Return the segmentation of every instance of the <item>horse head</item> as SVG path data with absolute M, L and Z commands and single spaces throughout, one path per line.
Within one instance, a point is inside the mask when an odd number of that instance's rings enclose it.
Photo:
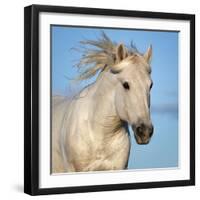
M 136 52 L 130 53 L 122 43 L 116 47 L 115 63 L 110 70 L 114 75 L 117 81 L 116 85 L 115 100 L 115 104 L 117 113 L 121 120 L 126 121 L 132 127 L 136 140 L 138 144 L 147 144 L 150 140 L 153 133 L 153 127 L 150 116 L 150 93 L 152 85 L 151 75 L 151 71 L 150 62 L 152 54 L 152 46 L 149 47 L 145 54 L 141 54 Z

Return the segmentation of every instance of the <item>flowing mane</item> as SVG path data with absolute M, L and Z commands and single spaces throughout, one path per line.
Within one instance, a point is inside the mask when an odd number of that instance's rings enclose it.
M 116 63 L 116 51 L 118 44 L 110 39 L 103 31 L 99 39 L 95 40 L 88 40 L 80 41 L 82 51 L 82 55 L 78 64 L 74 65 L 78 68 L 79 72 L 79 76 L 75 79 L 78 80 L 85 80 L 90 78 L 94 76 L 99 72 L 102 72 L 107 70 Z M 125 45 L 124 45 L 126 49 L 127 49 L 128 55 L 140 54 L 132 42 L 129 46 Z

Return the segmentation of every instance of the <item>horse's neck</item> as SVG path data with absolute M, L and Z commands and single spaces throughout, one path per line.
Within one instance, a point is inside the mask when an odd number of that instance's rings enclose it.
M 122 122 L 117 114 L 114 101 L 115 95 L 115 90 L 116 82 L 113 78 L 109 73 L 110 72 L 105 72 L 101 77 L 97 79 L 96 83 L 94 85 L 91 106 L 92 104 L 92 109 L 90 109 L 90 119 L 92 120 L 92 124 L 93 128 L 100 132 L 100 134 L 104 133 L 107 135 L 113 135 L 117 133 L 123 125 Z

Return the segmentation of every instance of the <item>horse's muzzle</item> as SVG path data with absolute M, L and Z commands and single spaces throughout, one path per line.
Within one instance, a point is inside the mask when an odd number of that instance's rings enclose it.
M 146 125 L 143 123 L 140 124 L 136 126 L 132 126 L 133 132 L 134 130 L 134 135 L 137 143 L 140 144 L 148 144 L 153 134 L 153 125 Z

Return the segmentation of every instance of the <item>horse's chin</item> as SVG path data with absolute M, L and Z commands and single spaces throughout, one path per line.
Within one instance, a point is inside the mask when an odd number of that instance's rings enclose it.
M 150 139 L 143 139 L 139 137 L 136 139 L 137 144 L 141 145 L 145 145 L 149 143 Z

